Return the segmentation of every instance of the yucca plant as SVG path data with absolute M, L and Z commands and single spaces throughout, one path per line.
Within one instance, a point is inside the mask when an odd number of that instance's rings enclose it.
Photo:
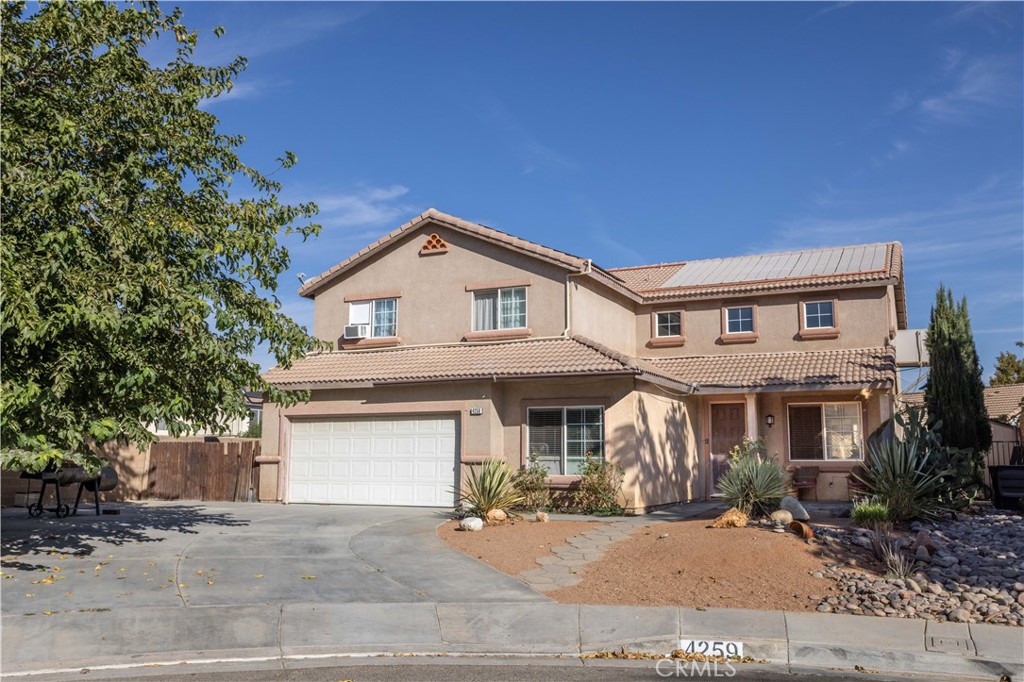
M 505 460 L 488 460 L 478 468 L 471 468 L 466 478 L 464 489 L 458 500 L 460 505 L 467 507 L 470 515 L 486 519 L 488 513 L 494 510 L 502 510 L 507 511 L 523 503 L 523 496 L 514 486 L 514 474 Z
M 867 485 L 870 493 L 878 498 L 888 508 L 889 518 L 894 524 L 904 524 L 914 519 L 935 520 L 950 510 L 944 501 L 946 485 L 944 479 L 950 475 L 950 470 L 937 467 L 929 457 L 922 438 L 911 432 L 904 440 L 897 437 L 881 444 L 873 443 L 869 444 L 870 458 L 862 474 L 854 474 Z
M 901 549 L 899 539 L 886 530 L 880 528 L 875 530 L 872 540 L 875 554 L 885 567 L 887 577 L 905 579 L 912 576 L 915 561 Z
M 776 460 L 756 452 L 733 458 L 728 469 L 718 481 L 718 489 L 723 495 L 728 503 L 750 516 L 757 517 L 767 516 L 777 508 L 782 498 L 789 493 L 786 472 Z

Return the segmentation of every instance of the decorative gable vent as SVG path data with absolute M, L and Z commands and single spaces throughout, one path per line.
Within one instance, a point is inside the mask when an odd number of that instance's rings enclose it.
M 432 233 L 422 245 L 420 251 L 420 255 L 429 255 L 446 253 L 448 250 L 448 245 L 438 234 Z

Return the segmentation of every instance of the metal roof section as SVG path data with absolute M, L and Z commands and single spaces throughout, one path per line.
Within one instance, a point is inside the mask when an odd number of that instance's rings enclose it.
M 888 244 L 876 243 L 864 245 L 837 247 L 795 252 L 779 253 L 689 261 L 663 282 L 659 288 L 695 287 L 772 280 L 795 279 L 836 276 L 887 271 L 886 259 Z

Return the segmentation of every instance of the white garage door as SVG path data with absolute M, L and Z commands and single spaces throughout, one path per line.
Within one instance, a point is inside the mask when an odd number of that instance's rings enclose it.
M 320 503 L 451 507 L 454 503 L 453 486 L 455 482 L 456 432 L 455 418 L 399 418 L 300 420 L 292 422 L 291 451 L 289 470 L 289 501 L 296 503 Z

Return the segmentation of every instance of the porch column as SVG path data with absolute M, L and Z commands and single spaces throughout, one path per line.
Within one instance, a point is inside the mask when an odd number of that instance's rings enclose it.
M 756 401 L 756 394 L 750 393 L 744 394 L 745 404 L 746 426 L 746 433 L 747 437 L 753 440 L 758 438 L 758 423 Z
M 885 394 L 879 402 L 879 409 L 880 423 L 884 424 L 892 415 L 892 408 L 893 398 L 892 394 Z

